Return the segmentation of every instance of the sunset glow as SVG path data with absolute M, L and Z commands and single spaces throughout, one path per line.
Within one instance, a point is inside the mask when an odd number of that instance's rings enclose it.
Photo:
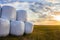
M 60 15 L 58 15 L 53 18 L 55 19 L 53 20 L 60 21 Z

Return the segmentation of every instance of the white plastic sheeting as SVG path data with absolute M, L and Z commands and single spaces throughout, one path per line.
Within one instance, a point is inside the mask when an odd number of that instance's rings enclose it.
M 20 20 L 23 21 L 27 21 L 27 12 L 24 10 L 17 10 L 17 20 L 20 21 Z
M 0 18 L 0 36 L 7 36 L 9 34 L 10 28 L 10 22 L 8 20 Z
M 5 19 L 12 20 L 16 20 L 16 9 L 14 7 L 10 6 L 3 6 L 2 9 L 2 16 L 1 17 Z
M 28 34 L 32 33 L 33 31 L 34 26 L 33 25 L 31 22 L 25 22 L 25 33 Z
M 10 32 L 11 34 L 16 36 L 20 36 L 24 34 L 24 22 L 20 21 L 11 21 L 11 25 Z

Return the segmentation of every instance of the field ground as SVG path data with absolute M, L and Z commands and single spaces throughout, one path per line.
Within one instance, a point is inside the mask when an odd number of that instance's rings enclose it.
M 17 36 L 12 36 L 10 35 L 6 37 L 0 37 L 0 40 L 60 40 L 60 26 L 58 25 L 59 26 L 54 25 L 56 26 L 51 25 L 53 26 L 45 25 L 44 26 L 42 25 L 39 26 L 35 25 L 34 30 L 31 34 L 26 35 L 26 34 L 22 36 L 16 37 Z

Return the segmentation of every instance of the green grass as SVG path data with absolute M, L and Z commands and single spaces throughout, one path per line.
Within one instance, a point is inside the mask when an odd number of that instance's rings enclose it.
M 26 34 L 22 36 L 17 37 L 15 36 L 10 35 L 6 37 L 0 37 L 0 40 L 60 40 L 60 26 L 55 26 L 43 25 L 45 26 L 41 25 L 39 26 L 35 25 L 34 30 L 31 34 L 26 35 Z

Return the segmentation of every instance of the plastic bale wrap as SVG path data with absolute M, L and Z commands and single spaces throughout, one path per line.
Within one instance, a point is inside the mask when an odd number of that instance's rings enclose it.
M 0 18 L 0 37 L 3 36 L 7 36 L 9 34 L 10 28 L 10 24 L 9 20 L 4 19 Z
M 25 22 L 25 33 L 28 34 L 32 33 L 33 31 L 34 25 L 30 22 Z
M 20 21 L 20 20 L 25 22 L 26 20 L 27 22 L 27 12 L 24 10 L 17 10 L 17 20 Z
M 2 9 L 2 14 L 1 18 L 2 18 L 10 20 L 16 20 L 16 9 L 14 7 L 10 6 L 3 6 Z
M 24 34 L 24 22 L 20 21 L 11 21 L 11 23 L 10 34 L 17 36 L 20 36 Z
M 1 9 L 1 5 L 0 7 L 0 18 L 1 16 L 2 12 Z

